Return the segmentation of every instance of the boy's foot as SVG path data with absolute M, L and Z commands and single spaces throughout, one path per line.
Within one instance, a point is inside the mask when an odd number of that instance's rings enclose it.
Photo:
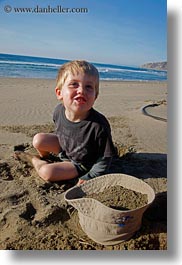
M 27 152 L 21 151 L 15 151 L 14 154 L 14 158 L 17 160 L 19 160 L 32 165 L 32 159 L 35 157 L 39 158 L 38 157 L 38 156 L 31 154 Z

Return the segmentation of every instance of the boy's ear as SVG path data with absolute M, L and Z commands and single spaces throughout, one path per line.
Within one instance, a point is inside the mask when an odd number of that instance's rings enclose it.
M 58 100 L 62 100 L 62 90 L 59 90 L 61 89 L 56 87 L 55 90 L 56 95 Z

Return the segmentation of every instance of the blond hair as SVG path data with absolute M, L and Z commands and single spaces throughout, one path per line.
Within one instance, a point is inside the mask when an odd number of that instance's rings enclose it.
M 56 81 L 56 87 L 60 89 L 61 90 L 64 83 L 70 72 L 74 75 L 79 73 L 80 72 L 94 77 L 95 79 L 95 83 L 96 97 L 98 96 L 99 92 L 99 75 L 98 71 L 95 66 L 88 62 L 83 60 L 75 60 L 66 63 L 61 66 L 58 73 Z

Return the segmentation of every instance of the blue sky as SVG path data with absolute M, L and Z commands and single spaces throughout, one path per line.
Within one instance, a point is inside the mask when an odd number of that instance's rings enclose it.
M 95 62 L 99 62 L 124 65 L 140 65 L 147 62 L 162 61 L 167 60 L 167 13 L 166 4 L 167 0 L 69 0 L 31 0 L 27 1 L 19 0 L 0 0 L 0 34 L 1 38 L 0 45 L 0 53 L 19 54 L 44 57 L 71 59 L 83 59 Z M 18 7 L 25 8 L 45 8 L 49 5 L 52 9 L 59 5 L 63 8 L 87 8 L 89 13 L 15 13 L 13 9 Z M 11 12 L 7 13 L 3 10 L 7 5 L 12 7 Z

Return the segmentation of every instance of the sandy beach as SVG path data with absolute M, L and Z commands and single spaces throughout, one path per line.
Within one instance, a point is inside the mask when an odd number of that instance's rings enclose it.
M 39 132 L 50 132 L 54 130 L 52 119 L 53 110 L 58 103 L 54 92 L 55 80 L 5 78 L 0 78 L 0 183 L 0 249 L 43 249 L 110 250 L 167 249 L 167 126 L 167 82 L 137 82 L 101 81 L 100 86 L 100 94 L 94 105 L 95 109 L 103 113 L 109 120 L 112 130 L 113 140 L 118 150 L 120 156 L 113 170 L 140 178 L 149 184 L 155 190 L 156 198 L 154 202 L 144 215 L 142 227 L 130 240 L 114 246 L 105 246 L 97 244 L 86 236 L 79 225 L 77 213 L 63 200 L 64 192 L 75 184 L 74 181 L 63 183 L 46 183 L 41 180 L 31 166 L 15 160 L 12 156 L 13 150 L 18 148 L 22 150 L 34 152 L 32 145 L 32 136 Z M 146 109 L 146 115 L 142 113 L 142 108 L 149 105 Z

